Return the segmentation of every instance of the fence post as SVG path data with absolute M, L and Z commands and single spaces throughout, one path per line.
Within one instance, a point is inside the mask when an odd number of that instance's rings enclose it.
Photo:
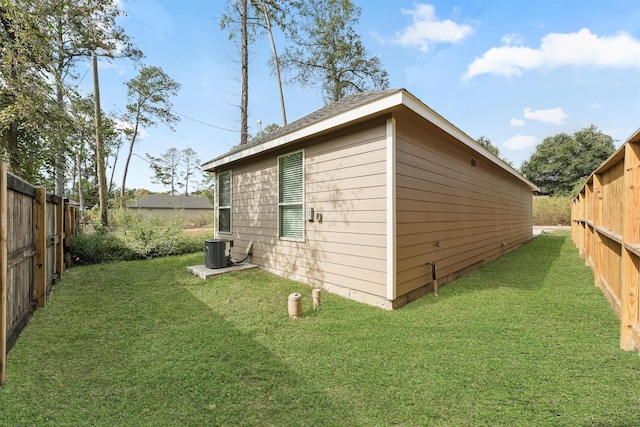
M 36 188 L 35 211 L 35 227 L 36 233 L 35 240 L 36 250 L 35 261 L 36 265 L 35 282 L 37 303 L 38 307 L 44 307 L 46 303 L 46 290 L 47 286 L 46 267 L 46 190 L 44 187 Z
M 4 385 L 6 381 L 7 342 L 7 330 L 8 326 L 7 317 L 7 220 L 7 167 L 5 162 L 0 162 L 0 385 Z
M 68 199 L 65 199 L 64 208 L 64 246 L 65 268 L 70 267 L 71 263 L 70 252 L 69 254 L 70 241 L 72 234 L 71 227 L 71 207 Z
M 634 346 L 634 339 L 636 335 L 634 328 L 639 324 L 638 295 L 640 288 L 640 276 L 639 271 L 640 261 L 630 245 L 637 247 L 640 239 L 640 191 L 638 187 L 640 180 L 640 142 L 628 141 L 625 148 L 624 173 L 623 214 L 623 227 L 622 270 L 620 346 L 623 350 L 632 350 Z
M 599 287 L 602 275 L 602 271 L 604 263 L 603 256 L 603 242 L 598 228 L 602 226 L 602 214 L 603 208 L 602 204 L 603 196 L 603 186 L 601 173 L 595 173 L 593 177 L 593 222 L 594 228 L 593 232 L 594 242 L 592 249 L 593 255 L 593 263 L 592 268 L 594 275 L 594 285 Z

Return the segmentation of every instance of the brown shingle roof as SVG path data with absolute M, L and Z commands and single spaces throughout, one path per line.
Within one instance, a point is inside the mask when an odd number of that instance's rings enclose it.
M 259 137 L 257 137 L 243 145 L 236 147 L 204 164 L 209 163 L 230 155 L 264 143 L 282 136 L 296 131 L 341 113 L 360 106 L 393 93 L 404 90 L 402 89 L 388 89 L 372 91 L 362 92 L 353 94 L 313 112 L 285 126 L 281 127 Z

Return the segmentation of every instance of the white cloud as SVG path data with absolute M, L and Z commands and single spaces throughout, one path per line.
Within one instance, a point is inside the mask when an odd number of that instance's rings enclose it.
M 426 4 L 416 3 L 413 10 L 405 9 L 401 9 L 403 14 L 412 16 L 412 24 L 400 31 L 396 32 L 395 36 L 392 40 L 392 43 L 407 47 L 416 47 L 423 51 L 427 51 L 430 43 L 453 43 L 461 40 L 467 36 L 473 33 L 473 29 L 470 25 L 458 24 L 450 20 L 437 20 L 434 6 Z
M 596 109 L 602 107 L 600 106 L 602 105 L 597 102 L 596 102 L 592 104 L 590 108 L 592 109 Z
M 538 139 L 532 136 L 516 135 L 508 140 L 504 145 L 507 149 L 512 150 L 520 150 L 533 147 L 538 144 Z
M 550 33 L 543 37 L 539 48 L 534 48 L 522 46 L 512 46 L 513 40 L 513 35 L 506 35 L 502 40 L 505 46 L 492 48 L 476 59 L 468 67 L 463 79 L 468 80 L 477 75 L 487 73 L 506 76 L 521 75 L 523 70 L 538 68 L 555 68 L 565 66 L 622 67 L 633 67 L 640 68 L 640 41 L 622 31 L 611 37 L 600 37 L 591 33 L 589 29 L 582 29 L 575 33 Z
M 512 118 L 510 121 L 510 125 L 516 127 L 520 127 L 525 125 L 526 121 L 521 119 Z
M 559 107 L 551 109 L 543 110 L 533 110 L 530 108 L 524 108 L 524 117 L 528 119 L 549 123 L 560 125 L 563 124 L 563 120 L 569 116 Z
M 506 34 L 506 35 L 502 37 L 501 41 L 504 45 L 508 46 L 517 45 L 521 45 L 524 41 L 523 37 L 519 34 L 515 33 L 510 33 L 512 34 Z

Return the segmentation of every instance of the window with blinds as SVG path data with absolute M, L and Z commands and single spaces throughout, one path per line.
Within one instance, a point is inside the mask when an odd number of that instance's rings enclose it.
M 226 171 L 218 174 L 218 180 L 219 178 L 218 187 L 218 232 L 231 233 L 231 188 L 232 178 L 231 171 Z
M 304 194 L 304 151 L 299 151 L 278 158 L 278 182 L 279 186 L 278 191 L 279 202 L 278 213 L 279 237 L 285 239 L 300 240 L 304 240 L 304 214 L 303 210 Z

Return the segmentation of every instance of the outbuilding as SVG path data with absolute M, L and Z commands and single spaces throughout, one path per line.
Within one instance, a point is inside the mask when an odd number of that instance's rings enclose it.
M 431 291 L 436 277 L 440 284 L 522 245 L 532 239 L 532 192 L 538 188 L 500 159 L 404 89 L 393 89 L 354 94 L 236 148 L 204 164 L 202 169 L 216 174 L 215 225 L 218 237 L 233 239 L 237 257 L 252 240 L 253 254 L 251 262 L 268 271 L 312 285 L 349 298 L 387 309 L 394 309 Z

